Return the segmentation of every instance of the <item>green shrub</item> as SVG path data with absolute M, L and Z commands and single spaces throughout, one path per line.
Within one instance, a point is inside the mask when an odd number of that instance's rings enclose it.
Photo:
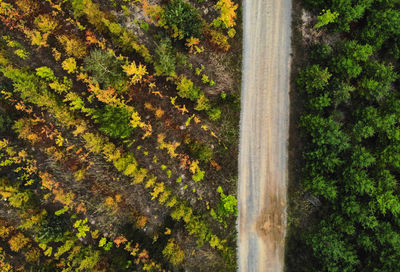
M 77 18 L 83 15 L 84 13 L 84 7 L 85 9 L 84 1 L 82 0 L 70 0 L 72 7 L 74 15 Z
M 155 69 L 157 74 L 171 76 L 175 74 L 175 70 L 176 62 L 177 62 L 176 55 L 173 49 L 171 42 L 169 38 L 163 38 L 159 43 L 155 51 L 156 58 L 155 61 Z
M 177 85 L 178 95 L 183 98 L 187 98 L 193 101 L 197 100 L 200 96 L 200 88 L 196 86 L 194 86 L 193 82 L 189 79 L 185 77 L 183 77 L 178 83 Z
M 205 171 L 203 171 L 198 168 L 196 171 L 196 172 L 192 177 L 195 182 L 198 182 L 203 180 L 204 179 Z
M 225 195 L 221 186 L 219 186 L 216 191 L 220 193 L 221 200 L 218 205 L 218 214 L 226 216 L 229 216 L 229 214 L 234 214 L 236 217 L 238 213 L 237 206 L 237 199 L 232 195 Z
M 323 10 L 320 16 L 318 16 L 318 23 L 314 25 L 314 28 L 319 28 L 329 24 L 329 23 L 333 23 L 339 15 L 337 12 L 333 12 L 332 14 L 331 10 L 327 9 L 329 10 Z
M 111 137 L 115 138 L 119 138 L 123 139 L 128 137 L 133 133 L 133 129 L 130 125 L 130 119 L 131 115 L 129 111 L 124 108 L 115 107 L 107 105 L 102 109 L 97 111 L 95 115 L 95 123 L 101 124 L 99 130 Z
M 116 58 L 115 56 L 108 52 L 104 52 L 100 50 L 93 50 L 90 55 L 84 59 L 84 71 L 88 72 L 93 78 L 95 82 L 98 82 L 99 84 L 103 84 L 103 87 L 111 86 L 117 90 L 122 91 L 126 90 L 127 86 L 125 75 L 122 68 L 123 61 Z
M 302 91 L 304 91 L 308 93 L 312 93 L 316 90 L 323 90 L 323 89 L 328 83 L 328 81 L 332 75 L 328 72 L 328 68 L 323 69 L 318 65 L 313 65 L 309 67 L 300 72 L 298 79 L 297 77 L 297 82 L 302 89 Z
M 213 155 L 212 148 L 207 145 L 196 141 L 195 143 L 190 144 L 190 148 L 192 152 L 199 160 L 207 163 L 212 159 Z
M 51 81 L 55 81 L 56 79 L 54 73 L 51 68 L 44 66 L 43 66 L 36 69 L 36 75 L 44 79 Z
M 311 59 L 322 64 L 325 61 L 331 58 L 332 53 L 333 51 L 332 47 L 328 44 L 324 43 L 320 43 L 313 45 L 311 49 Z
M 237 207 L 237 199 L 232 195 L 225 195 L 221 186 L 219 186 L 216 191 L 220 193 L 221 200 L 218 204 L 217 208 L 217 212 L 213 209 L 210 210 L 210 215 L 216 220 L 222 223 L 223 223 L 225 228 L 227 227 L 227 222 L 223 219 L 227 217 L 231 214 L 237 216 L 238 212 Z
M 210 109 L 207 112 L 208 116 L 210 119 L 215 121 L 216 120 L 220 119 L 221 115 L 221 110 L 218 108 L 215 107 Z
M 195 107 L 195 110 L 201 111 L 204 110 L 209 110 L 211 106 L 209 101 L 207 97 L 203 94 L 205 93 L 201 93 L 198 99 L 197 98 L 197 103 Z
M 202 24 L 200 14 L 197 10 L 193 7 L 189 3 L 182 0 L 171 0 L 165 8 L 164 19 L 167 27 L 173 30 L 178 39 L 186 39 L 191 37 L 202 38 Z
M 64 214 L 59 216 L 58 216 L 53 213 L 49 213 L 46 218 L 45 220 L 40 223 L 40 229 L 38 235 L 38 241 L 42 243 L 54 242 L 61 241 L 64 236 L 64 233 L 67 229 L 67 219 L 65 215 Z
M 183 261 L 184 257 L 184 253 L 181 249 L 178 244 L 175 243 L 175 239 L 174 238 L 170 238 L 172 239 L 169 239 L 167 244 L 165 248 L 164 248 L 162 252 L 164 256 L 168 259 L 170 263 L 174 265 L 174 266 L 179 264 Z

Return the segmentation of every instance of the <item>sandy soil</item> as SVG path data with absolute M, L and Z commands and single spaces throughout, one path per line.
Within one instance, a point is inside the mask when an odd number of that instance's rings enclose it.
M 287 177 L 289 114 L 289 93 L 291 30 L 291 0 L 243 0 L 244 30 L 244 50 L 243 57 L 241 129 L 240 137 L 238 199 L 239 205 L 238 230 L 239 234 L 238 245 L 238 261 L 239 271 L 248 272 L 256 271 L 265 272 L 279 272 L 284 270 L 284 251 L 286 227 L 286 207 Z

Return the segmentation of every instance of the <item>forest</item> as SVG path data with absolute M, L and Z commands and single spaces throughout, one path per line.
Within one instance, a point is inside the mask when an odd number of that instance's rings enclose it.
M 287 257 L 287 271 L 389 272 L 400 271 L 400 200 L 399 188 L 400 168 L 400 99 L 399 78 L 400 38 L 400 2 L 388 0 L 352 0 L 346 1 L 322 0 L 304 0 L 300 4 L 313 19 L 308 31 L 313 34 L 303 45 L 306 51 L 305 57 L 299 65 L 294 78 L 301 105 L 296 123 L 301 136 L 298 168 L 301 173 L 294 183 L 303 196 L 291 196 Z
M 241 18 L 238 0 L 0 0 L 0 271 L 66 272 L 71 271 L 234 271 L 236 267 L 236 239 L 235 222 L 237 214 L 236 185 L 237 179 L 238 130 L 240 107 Z

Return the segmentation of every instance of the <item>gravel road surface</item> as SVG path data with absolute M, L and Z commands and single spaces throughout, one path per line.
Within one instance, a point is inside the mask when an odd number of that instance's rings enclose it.
M 238 229 L 238 264 L 240 272 L 279 272 L 284 270 L 284 251 L 286 227 L 286 210 L 288 144 L 289 116 L 289 93 L 291 30 L 291 0 L 243 0 L 244 30 L 244 45 L 242 74 L 242 102 L 239 161 L 239 175 L 238 196 L 239 206 Z

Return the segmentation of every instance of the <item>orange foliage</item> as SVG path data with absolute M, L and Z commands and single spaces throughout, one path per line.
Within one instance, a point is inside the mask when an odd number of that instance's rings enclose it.
M 59 188 L 59 183 L 53 181 L 53 178 L 51 174 L 45 172 L 43 173 L 39 173 L 39 176 L 41 179 L 42 186 L 46 188 L 52 192 L 54 196 L 54 200 L 59 202 L 63 204 L 68 207 L 72 207 L 74 206 L 74 202 L 75 194 L 71 192 L 66 193 L 62 188 Z
M 145 133 L 142 138 L 143 139 L 144 139 L 149 136 L 151 136 L 153 131 L 150 122 L 148 122 L 146 126 L 143 127 L 144 131 L 145 129 Z
M 23 101 L 19 101 L 15 106 L 16 109 L 22 111 L 27 112 L 25 113 L 31 114 L 33 109 L 32 108 L 31 106 L 26 106 Z
M 164 112 L 161 107 L 155 107 L 150 104 L 151 103 L 146 102 L 145 104 L 145 108 L 152 111 L 153 112 L 154 112 L 156 118 L 159 119 L 164 115 Z
M 87 45 L 96 44 L 98 43 L 97 37 L 89 30 L 87 30 L 86 33 L 86 43 Z
M 117 98 L 117 94 L 116 92 L 113 88 L 109 87 L 105 90 L 100 89 L 99 85 L 94 85 L 91 83 L 89 83 L 89 91 L 94 93 L 99 101 L 102 102 L 106 104 L 117 104 L 121 101 Z
M 79 213 L 85 214 L 86 213 L 86 209 L 84 204 L 82 201 L 76 208 L 76 212 Z
M 161 98 L 165 98 L 164 97 L 159 91 L 152 91 L 152 94 L 155 94 L 161 97 Z
M 216 161 L 212 160 L 210 161 L 211 167 L 212 165 L 215 169 L 216 168 L 217 171 L 220 171 L 221 169 L 221 167 Z
M 143 215 L 139 216 L 138 216 L 136 220 L 136 226 L 139 228 L 144 228 L 146 225 L 147 221 L 147 217 Z
M 146 1 L 148 0 L 142 0 L 142 6 L 145 13 L 147 15 L 150 17 L 150 21 L 153 22 L 158 23 L 158 22 L 161 17 L 163 12 L 163 8 L 161 6 L 157 5 L 151 5 Z
M 198 45 L 200 41 L 198 38 L 191 37 L 187 39 L 187 43 L 185 44 L 188 48 L 189 46 L 190 51 L 189 49 L 189 53 L 192 53 L 195 45 Z
M 126 243 L 127 241 L 127 239 L 123 236 L 119 236 L 115 238 L 113 242 L 115 243 L 117 248 L 119 248 L 120 245 Z
M 189 156 L 187 155 L 179 154 L 180 160 L 180 164 L 182 168 L 183 166 L 186 170 L 189 165 L 190 165 Z

